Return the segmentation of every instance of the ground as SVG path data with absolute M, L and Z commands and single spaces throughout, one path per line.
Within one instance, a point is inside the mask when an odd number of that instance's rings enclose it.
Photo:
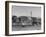
M 18 26 L 13 25 L 12 28 L 13 31 L 20 31 L 31 30 L 40 30 L 41 29 L 41 25 L 40 24 L 38 25 L 31 26 L 31 25 L 20 26 L 22 25 Z

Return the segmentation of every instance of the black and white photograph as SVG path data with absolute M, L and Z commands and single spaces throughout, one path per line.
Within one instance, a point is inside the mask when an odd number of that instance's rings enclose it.
M 27 6 L 17 6 L 13 5 L 12 8 L 12 31 L 19 31 L 32 30 L 40 30 L 41 28 L 41 7 L 37 7 Z
M 30 34 L 28 33 L 33 34 L 37 33 L 35 34 L 40 33 L 44 33 L 44 3 L 37 3 L 25 2 L 9 2 L 8 4 L 9 8 L 8 6 L 9 16 L 9 34 Z

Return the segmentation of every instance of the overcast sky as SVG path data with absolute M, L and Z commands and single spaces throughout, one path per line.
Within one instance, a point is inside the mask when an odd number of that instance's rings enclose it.
M 32 13 L 32 17 L 41 17 L 41 7 L 37 7 L 25 6 L 17 6 L 13 5 L 12 8 L 12 16 L 16 15 L 16 16 L 20 17 L 18 16 L 31 16 L 31 11 Z

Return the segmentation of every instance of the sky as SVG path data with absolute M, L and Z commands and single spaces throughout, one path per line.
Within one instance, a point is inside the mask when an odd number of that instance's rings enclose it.
M 41 7 L 37 7 L 29 6 L 17 6 L 13 5 L 12 8 L 12 16 L 19 16 L 17 17 L 22 16 L 28 16 L 37 17 L 41 17 Z M 32 13 L 32 14 L 31 15 L 31 13 Z

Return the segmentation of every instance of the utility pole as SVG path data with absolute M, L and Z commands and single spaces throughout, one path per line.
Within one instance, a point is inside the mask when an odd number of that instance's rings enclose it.
M 32 11 L 30 13 L 32 18 Z

